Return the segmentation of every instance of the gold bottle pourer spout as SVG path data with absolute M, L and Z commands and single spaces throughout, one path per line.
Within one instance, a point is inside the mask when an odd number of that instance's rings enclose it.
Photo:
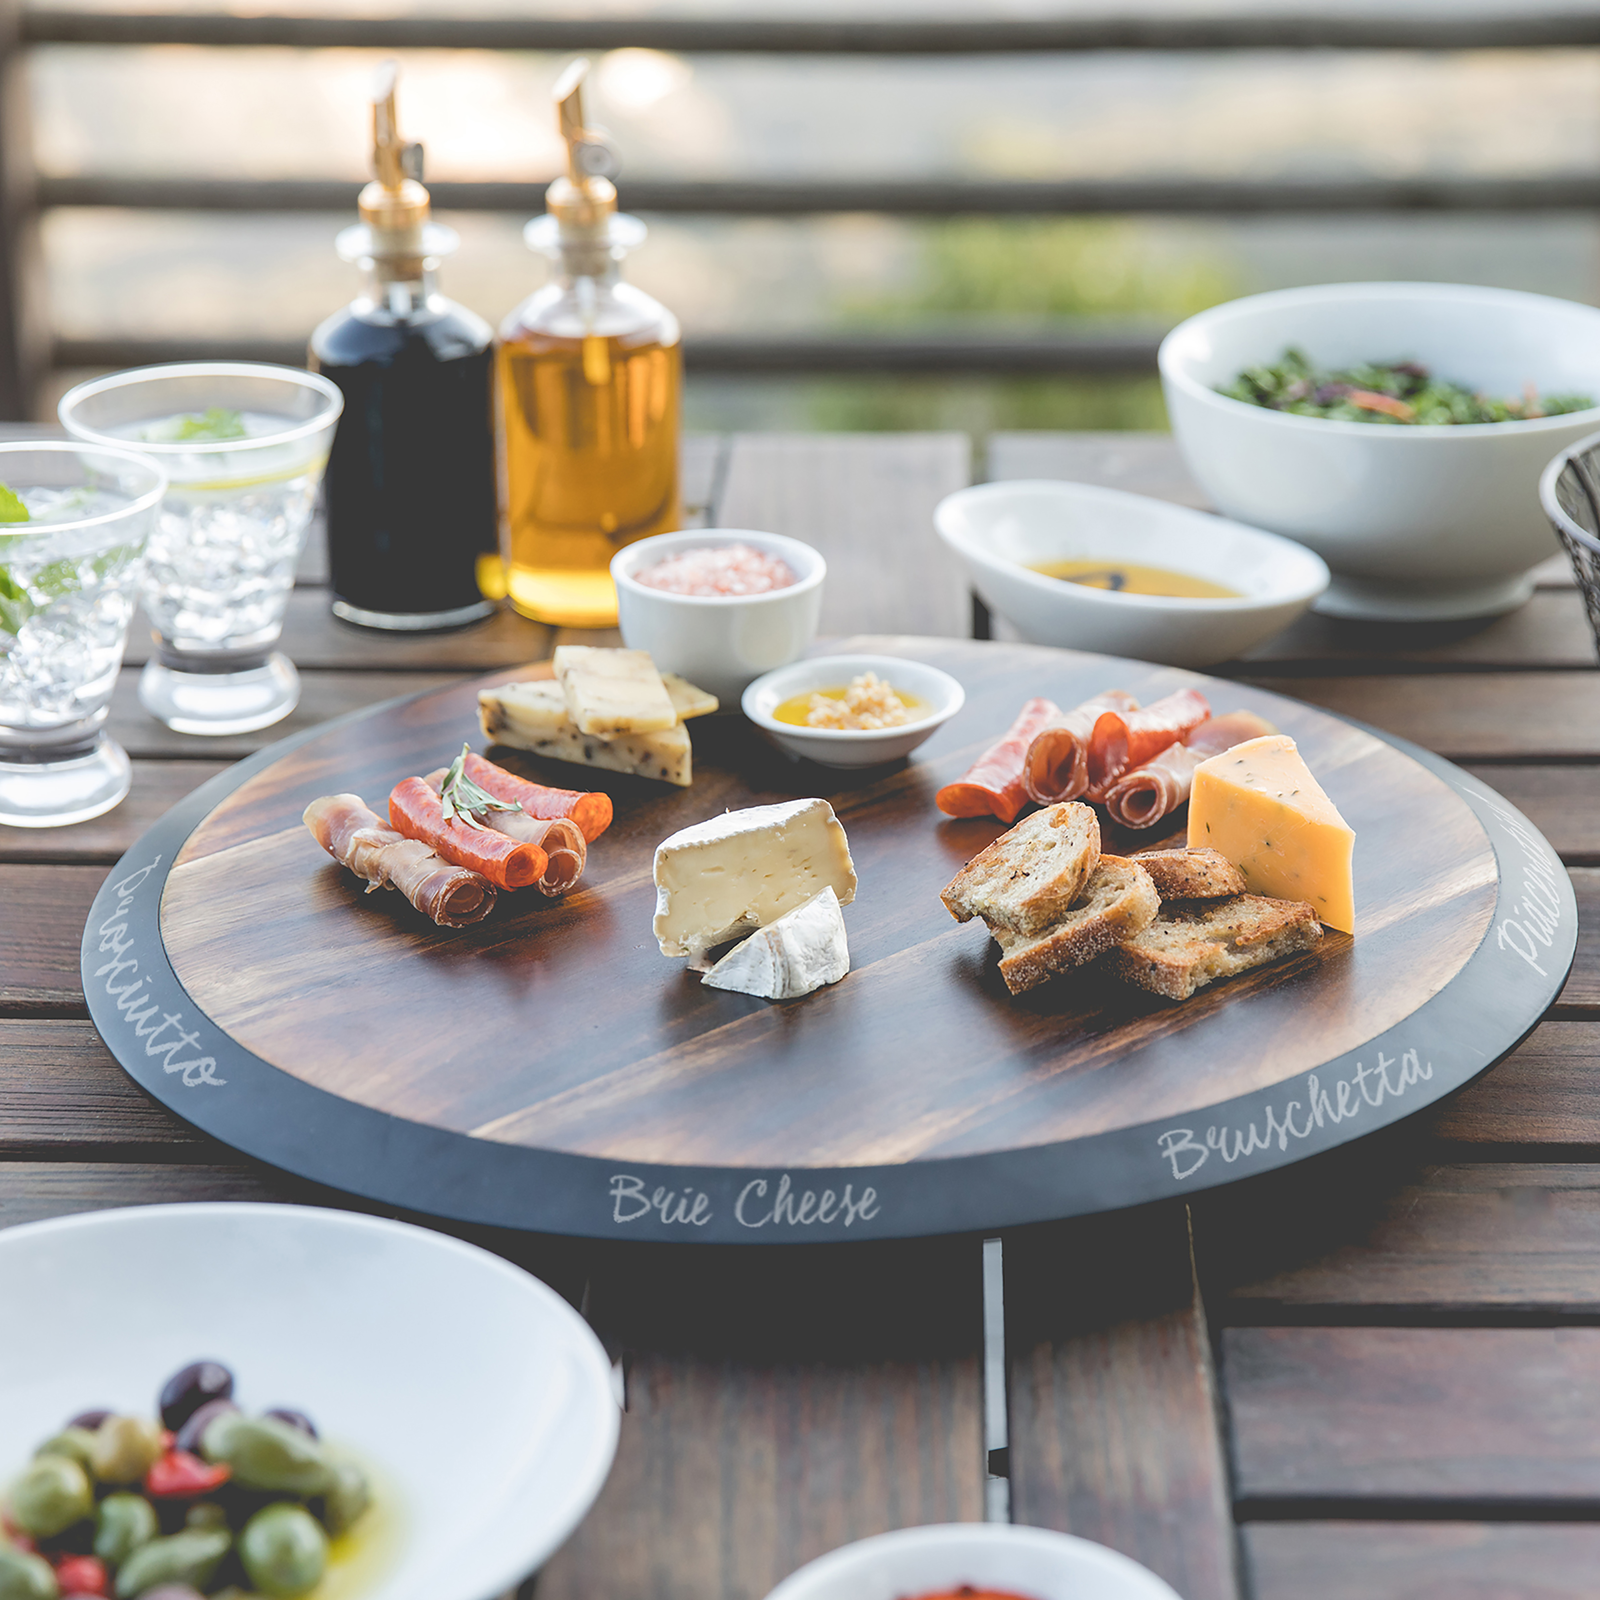
M 379 259 L 420 257 L 424 254 L 430 216 L 430 196 L 419 180 L 422 164 L 422 145 L 406 143 L 400 135 L 396 109 L 397 62 L 390 60 L 379 68 L 372 92 L 372 161 L 375 178 L 362 190 L 358 204 L 362 223 L 371 231 L 372 256 Z
M 582 57 L 568 64 L 554 88 L 560 134 L 566 145 L 567 171 L 549 186 L 546 196 L 547 210 L 559 221 L 564 236 L 577 235 L 599 240 L 607 235 L 609 220 L 616 212 L 617 196 L 612 180 L 619 166 L 602 132 L 585 124 L 581 91 L 591 63 Z

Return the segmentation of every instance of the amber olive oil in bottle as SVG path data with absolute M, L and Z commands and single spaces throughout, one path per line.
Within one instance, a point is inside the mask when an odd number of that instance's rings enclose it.
M 547 189 L 547 214 L 529 223 L 524 235 L 529 247 L 555 263 L 555 278 L 511 313 L 501 328 L 497 362 L 503 549 L 508 597 L 519 612 L 546 623 L 592 629 L 615 626 L 618 607 L 608 565 L 620 546 L 680 526 L 678 466 L 681 393 L 680 334 L 673 314 L 619 276 L 619 263 L 646 235 L 642 222 L 617 213 L 611 150 L 584 124 L 581 95 L 588 62 L 574 62 L 555 90 L 568 170 Z

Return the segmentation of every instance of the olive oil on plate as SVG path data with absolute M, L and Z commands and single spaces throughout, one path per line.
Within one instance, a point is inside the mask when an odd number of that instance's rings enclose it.
M 372 1496 L 371 1504 L 348 1531 L 330 1540 L 327 1566 L 323 1577 L 304 1600 L 362 1600 L 398 1567 L 407 1541 L 407 1521 L 396 1482 L 364 1456 L 336 1446 L 329 1453 L 356 1462 L 367 1476 Z
M 1111 592 L 1162 597 L 1205 599 L 1232 599 L 1242 597 L 1242 591 L 1171 569 L 1139 564 L 1086 559 L 1072 559 L 1027 564 L 1029 570 L 1063 581 Z

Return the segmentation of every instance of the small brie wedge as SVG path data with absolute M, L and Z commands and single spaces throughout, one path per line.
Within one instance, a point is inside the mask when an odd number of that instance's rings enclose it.
M 664 956 L 688 956 L 699 971 L 708 968 L 707 953 L 715 947 L 772 923 L 831 886 L 842 906 L 854 898 L 857 879 L 844 830 L 826 799 L 809 798 L 724 813 L 673 834 L 656 848 L 653 875 L 658 894 L 653 929 Z
M 845 927 L 837 895 L 831 886 L 766 926 L 730 950 L 701 980 L 705 986 L 743 993 L 769 1000 L 796 999 L 843 978 L 850 969 Z

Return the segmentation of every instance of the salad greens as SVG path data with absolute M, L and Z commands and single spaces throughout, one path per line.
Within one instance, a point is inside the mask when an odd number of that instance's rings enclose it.
M 1582 394 L 1540 397 L 1531 383 L 1519 399 L 1493 399 L 1432 375 L 1417 362 L 1364 363 L 1340 370 L 1317 370 L 1303 351 L 1289 346 L 1276 364 L 1249 366 L 1230 384 L 1218 388 L 1219 394 L 1253 405 L 1299 415 L 1383 425 L 1457 425 L 1530 420 L 1588 409 L 1597 405 L 1594 398 Z

